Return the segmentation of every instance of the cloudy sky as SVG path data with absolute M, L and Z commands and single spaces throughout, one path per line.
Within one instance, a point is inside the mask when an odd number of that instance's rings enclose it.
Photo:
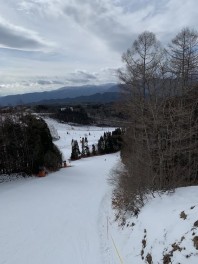
M 169 42 L 174 35 L 183 27 L 188 26 L 198 30 L 198 18 L 197 0 L 5 0 L 0 0 L 0 95 L 23 93 L 33 91 L 47 90 L 68 85 L 96 84 L 117 81 L 115 70 L 121 66 L 121 55 L 131 44 L 138 35 L 145 30 L 153 31 L 163 43 Z

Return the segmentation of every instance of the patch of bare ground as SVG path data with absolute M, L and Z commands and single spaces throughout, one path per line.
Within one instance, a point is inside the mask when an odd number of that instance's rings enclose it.
M 152 257 L 152 256 L 149 252 L 146 257 L 146 263 L 151 264 L 153 264 Z
M 193 239 L 194 246 L 196 249 L 197 251 L 198 249 L 198 236 L 195 236 Z
M 143 260 L 144 258 L 144 250 L 146 246 L 147 242 L 146 241 L 147 232 L 145 228 L 144 231 L 144 238 L 142 240 L 142 247 L 141 254 Z
M 185 221 L 187 218 L 187 213 L 186 215 L 184 211 L 183 210 L 180 214 L 180 218 L 184 219 Z

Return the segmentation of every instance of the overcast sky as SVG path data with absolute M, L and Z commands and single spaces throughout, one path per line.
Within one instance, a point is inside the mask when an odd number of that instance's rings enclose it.
M 115 70 L 121 66 L 121 55 L 131 44 L 138 35 L 145 30 L 154 32 L 162 43 L 166 43 L 170 41 L 173 36 L 184 27 L 188 26 L 198 30 L 198 15 L 197 0 L 0 0 L 0 95 L 12 94 L 36 91 L 47 90 L 57 87 L 68 85 L 96 84 L 117 81 Z

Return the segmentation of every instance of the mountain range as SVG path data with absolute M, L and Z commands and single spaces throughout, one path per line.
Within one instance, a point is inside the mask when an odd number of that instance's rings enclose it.
M 9 105 L 13 106 L 25 104 L 38 103 L 53 103 L 56 101 L 79 102 L 82 100 L 84 102 L 88 101 L 88 103 L 92 101 L 97 102 L 105 100 L 109 102 L 110 101 L 115 101 L 119 92 L 119 88 L 117 84 L 108 83 L 101 85 L 94 85 L 74 86 L 70 86 L 62 87 L 58 89 L 50 91 L 39 92 L 35 92 L 23 94 L 10 95 L 6 96 L 0 97 L 0 106 L 5 106 Z

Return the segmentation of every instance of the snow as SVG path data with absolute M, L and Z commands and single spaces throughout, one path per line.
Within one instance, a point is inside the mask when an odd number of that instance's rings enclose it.
M 84 126 L 60 123 L 52 119 L 48 118 L 44 119 L 48 125 L 48 127 L 53 127 L 58 131 L 58 135 L 61 136 L 59 140 L 54 142 L 58 147 L 61 151 L 63 155 L 63 160 L 67 160 L 70 159 L 71 153 L 71 143 L 72 139 L 78 141 L 80 150 L 81 152 L 81 146 L 80 141 L 83 137 L 87 137 L 89 146 L 91 151 L 91 148 L 92 144 L 97 144 L 100 137 L 101 136 L 103 136 L 104 132 L 110 132 L 114 130 L 115 128 L 104 127 L 88 126 Z
M 92 158 L 87 158 L 72 162 L 72 167 L 62 169 L 43 178 L 30 178 L 19 181 L 10 182 L 0 185 L 0 209 L 1 213 L 0 224 L 0 264 L 11 264 L 15 263 L 26 264 L 41 264 L 45 263 L 49 264 L 53 263 L 99 264 L 103 263 L 103 257 L 100 238 L 100 215 L 103 198 L 108 189 L 107 178 L 111 169 L 119 158 L 119 153 L 109 155 L 99 156 Z M 55 142 L 60 147 L 66 160 L 70 157 L 71 147 L 71 138 L 78 139 L 86 134 L 91 134 L 88 138 L 91 144 L 97 142 L 98 136 L 103 134 L 105 130 L 101 128 L 74 127 L 69 130 L 69 136 L 66 130 L 71 127 L 51 120 L 46 121 L 53 123 L 59 134 L 61 136 L 60 140 Z
M 143 207 L 138 217 L 126 216 L 126 224 L 123 226 L 114 221 L 115 217 L 112 213 L 110 203 L 108 211 L 109 230 L 117 243 L 117 247 L 123 260 L 123 263 L 129 264 L 131 263 L 142 264 L 147 262 L 145 261 L 147 254 L 151 254 L 153 262 L 151 263 L 169 263 L 171 262 L 163 262 L 163 256 L 172 252 L 171 263 L 197 264 L 198 262 L 198 250 L 194 247 L 193 238 L 198 235 L 198 228 L 193 225 L 198 219 L 198 186 L 193 186 L 191 187 L 179 188 L 173 193 L 168 195 L 164 194 L 160 196 L 156 194 L 156 198 L 151 198 L 149 202 Z M 106 240 L 106 246 L 111 252 L 112 245 L 111 241 Z M 187 215 L 186 219 L 180 217 L 183 211 Z M 175 245 L 180 247 L 174 251 L 172 250 Z M 146 247 L 143 246 L 143 240 L 146 240 Z M 143 249 L 142 255 L 140 254 Z
M 43 178 L 26 178 L 15 181 L 0 183 L 0 264 L 11 264 L 15 263 L 26 264 L 63 264 L 67 263 L 78 264 L 129 264 L 133 263 L 138 264 L 146 263 L 146 256 L 150 252 L 154 264 L 163 263 L 163 255 L 170 254 L 173 249 L 173 244 L 177 245 L 181 251 L 177 248 L 172 254 L 171 259 L 172 263 L 193 264 L 198 263 L 198 250 L 194 247 L 192 239 L 198 235 L 197 227 L 193 227 L 198 218 L 198 187 L 192 187 L 180 188 L 170 195 L 163 194 L 149 200 L 140 213 L 138 217 L 133 217 L 126 215 L 126 222 L 124 226 L 115 221 L 116 212 L 111 207 L 112 186 L 109 185 L 108 179 L 112 169 L 120 160 L 118 153 L 108 155 L 85 158 L 71 163 L 71 167 L 64 168 Z M 80 141 L 81 138 L 87 136 L 89 145 L 95 144 L 101 135 L 106 131 L 112 131 L 114 128 L 103 128 L 87 126 L 77 126 L 59 123 L 51 119 L 45 119 L 48 125 L 55 128 L 60 138 L 54 142 L 62 151 L 64 159 L 68 161 L 71 153 L 71 139 Z M 187 219 L 180 217 L 183 210 Z M 142 244 L 145 239 L 145 248 Z
M 53 140 L 58 140 L 59 138 L 58 132 L 55 128 L 53 124 L 49 124 L 48 127 L 50 131 L 50 133 L 52 137 Z

